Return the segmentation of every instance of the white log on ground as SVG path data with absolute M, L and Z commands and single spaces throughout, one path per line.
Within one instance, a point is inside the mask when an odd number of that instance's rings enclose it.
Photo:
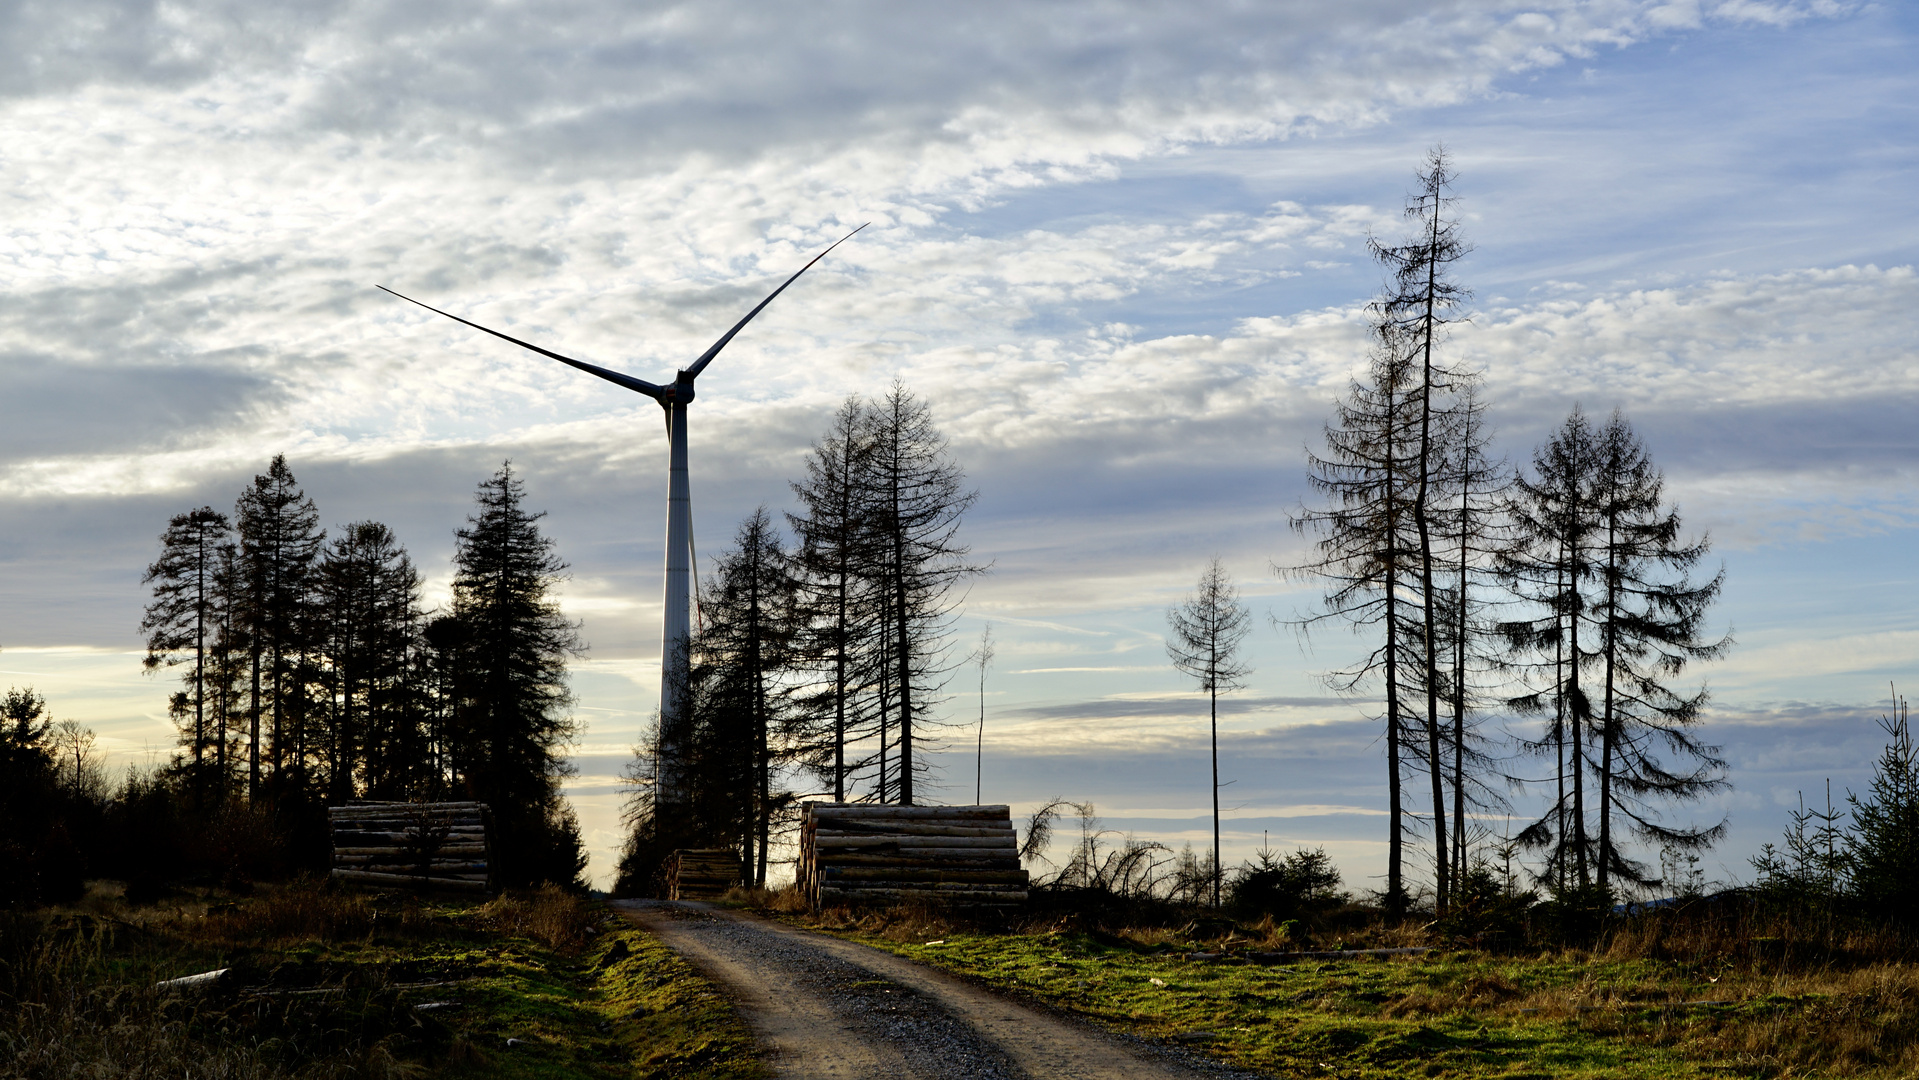
M 369 858 L 365 860 L 336 860 L 336 865 L 342 869 L 417 874 L 421 872 L 420 865 L 415 862 Z M 431 874 L 486 874 L 490 868 L 486 862 L 431 863 L 425 872 Z
M 410 809 L 403 807 L 382 807 L 376 808 L 328 809 L 329 820 L 338 821 L 381 820 L 444 820 L 450 818 L 481 819 L 485 812 L 481 807 L 455 807 L 424 809 Z

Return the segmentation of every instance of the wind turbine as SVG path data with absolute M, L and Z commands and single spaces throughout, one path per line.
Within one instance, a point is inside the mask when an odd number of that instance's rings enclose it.
M 669 441 L 668 495 L 660 704 L 661 724 L 658 801 L 670 808 L 684 803 L 679 757 L 684 703 L 680 700 L 687 660 L 685 645 L 691 637 L 689 575 L 691 568 L 691 521 L 688 458 L 687 407 L 695 398 L 695 380 L 734 337 L 784 290 L 833 249 L 867 226 L 863 224 L 810 260 L 757 305 L 667 385 L 655 384 L 560 354 L 456 316 L 382 286 L 382 290 L 411 303 L 654 399 L 664 408 Z

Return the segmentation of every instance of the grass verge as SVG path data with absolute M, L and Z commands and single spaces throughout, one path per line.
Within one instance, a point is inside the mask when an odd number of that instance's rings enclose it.
M 600 904 L 553 890 L 480 904 L 434 903 L 342 893 L 311 883 L 271 889 L 240 900 L 177 899 L 164 906 L 136 908 L 99 894 L 77 909 L 0 916 L 0 1076 L 185 1076 L 226 1078 L 441 1077 L 573 1078 L 686 1077 L 701 1080 L 745 1080 L 766 1075 L 750 1036 L 726 1002 L 676 956 Z M 186 990 L 155 987 L 162 980 L 221 968 L 228 972 L 214 985 Z
M 885 914 L 780 917 L 857 940 L 1088 1019 L 1110 1029 L 1191 1048 L 1242 1067 L 1279 1075 L 1377 1080 L 1423 1077 L 1567 1078 L 1571 1080 L 1677 1080 L 1723 1076 L 1892 1078 L 1919 1075 L 1919 971 L 1909 964 L 1877 963 L 1798 970 L 1720 960 L 1611 956 L 1573 948 L 1507 955 L 1445 948 L 1416 957 L 1303 962 L 1273 967 L 1187 960 L 1193 944 L 1164 929 L 1114 933 L 1076 929 L 1024 932 L 970 928 L 919 912 Z

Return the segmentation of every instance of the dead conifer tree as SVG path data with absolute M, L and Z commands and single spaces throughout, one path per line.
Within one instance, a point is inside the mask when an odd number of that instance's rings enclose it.
M 1438 361 L 1435 354 L 1448 325 L 1461 320 L 1458 311 L 1471 292 L 1450 278 L 1450 267 L 1471 251 L 1460 235 L 1457 219 L 1447 213 L 1456 200 L 1448 193 L 1455 179 L 1443 147 L 1434 147 L 1403 212 L 1417 227 L 1400 245 L 1369 244 L 1374 257 L 1386 267 L 1390 280 L 1372 306 L 1383 338 L 1407 350 L 1414 378 L 1408 401 L 1418 418 L 1411 458 L 1413 497 L 1410 509 L 1418 546 L 1416 567 L 1422 616 L 1420 670 L 1425 696 L 1425 749 L 1431 783 L 1436 895 L 1441 914 L 1447 910 L 1450 880 L 1442 746 L 1446 739 L 1440 716 L 1442 677 L 1437 582 L 1440 538 L 1435 535 L 1437 478 L 1447 453 L 1441 442 L 1447 428 L 1442 415 L 1449 405 L 1443 398 L 1459 390 L 1463 375 Z
M 893 718 L 896 799 L 899 805 L 914 805 L 916 780 L 925 763 L 915 759 L 916 742 L 924 739 L 923 724 L 945 668 L 946 646 L 957 601 L 952 590 L 962 580 L 985 569 L 965 561 L 970 549 L 956 538 L 963 514 L 975 501 L 978 493 L 964 489 L 964 475 L 949 453 L 927 407 L 899 382 L 868 408 L 871 452 L 861 476 L 870 538 L 863 574 L 877 592 L 885 626 L 887 660 L 881 705 Z
M 1200 690 L 1208 694 L 1211 726 L 1212 803 L 1214 844 L 1211 874 L 1212 904 L 1219 907 L 1221 894 L 1220 828 L 1217 705 L 1219 694 L 1240 688 L 1251 668 L 1238 654 L 1250 626 L 1250 616 L 1221 560 L 1214 557 L 1203 572 L 1193 593 L 1180 605 L 1169 610 L 1168 619 L 1171 632 L 1166 648 L 1175 668 L 1198 681 Z
M 1382 719 L 1387 762 L 1388 862 L 1384 905 L 1393 914 L 1404 912 L 1409 898 L 1404 882 L 1405 803 L 1402 787 L 1408 738 L 1417 731 L 1406 679 L 1417 667 L 1409 643 L 1417 640 L 1416 606 L 1406 596 L 1418 546 L 1410 525 L 1412 493 L 1407 462 L 1415 433 L 1412 411 L 1406 407 L 1412 378 L 1405 352 L 1387 335 L 1377 341 L 1365 379 L 1354 379 L 1324 430 L 1324 452 L 1308 450 L 1309 484 L 1322 501 L 1317 507 L 1302 506 L 1288 521 L 1296 533 L 1313 538 L 1310 559 L 1301 565 L 1274 569 L 1288 576 L 1309 576 L 1325 584 L 1318 611 L 1292 619 L 1291 626 L 1304 638 L 1327 619 L 1344 623 L 1356 632 L 1377 632 L 1380 636 L 1357 663 L 1324 674 L 1327 686 L 1342 694 L 1364 693 L 1376 686 L 1384 695 Z

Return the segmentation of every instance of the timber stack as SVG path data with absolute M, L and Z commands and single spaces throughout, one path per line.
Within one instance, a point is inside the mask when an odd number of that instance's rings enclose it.
M 404 889 L 438 889 L 487 893 L 491 891 L 488 807 L 478 802 L 401 803 L 389 802 L 365 802 L 328 807 L 332 841 L 332 877 L 346 883 Z
M 1020 865 L 1016 835 L 1007 805 L 916 807 L 814 802 L 805 804 L 800 855 L 796 870 L 797 885 L 815 909 L 833 905 L 929 900 L 962 907 L 1005 907 L 1025 902 L 1030 878 Z
M 728 848 L 682 849 L 674 851 L 667 864 L 667 896 L 671 900 L 717 899 L 742 880 L 740 857 L 735 850 Z

